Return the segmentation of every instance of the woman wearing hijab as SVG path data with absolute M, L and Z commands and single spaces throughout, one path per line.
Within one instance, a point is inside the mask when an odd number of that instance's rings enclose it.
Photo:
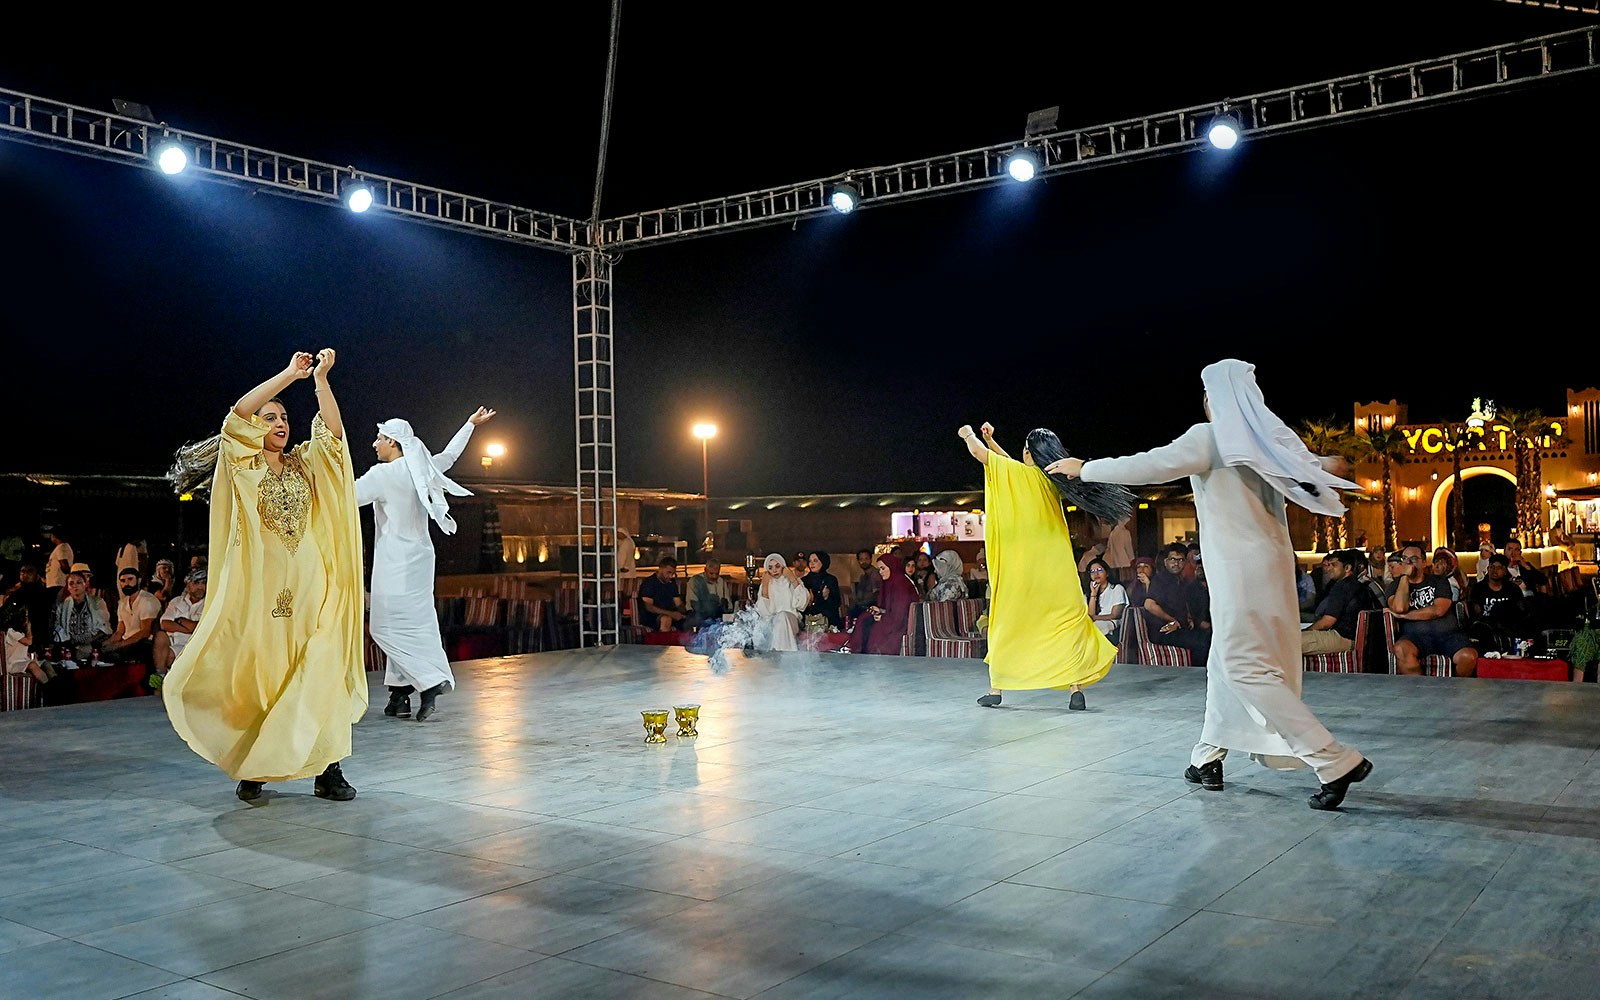
M 336 353 L 326 348 L 316 356 L 297 352 L 287 367 L 242 396 L 227 414 L 220 435 L 182 448 L 170 476 L 176 493 L 210 489 L 209 572 L 207 610 L 163 682 L 162 697 L 173 727 L 193 750 L 239 781 L 235 795 L 246 802 L 261 797 L 263 783 L 315 776 L 314 795 L 343 802 L 357 793 L 342 774 L 339 761 L 351 753 L 351 727 L 366 711 L 368 690 L 363 658 L 361 565 L 362 547 L 351 460 L 340 413 L 327 378 Z M 276 395 L 293 382 L 314 376 L 319 411 L 311 422 L 310 440 L 290 448 L 288 411 Z
M 809 592 L 781 554 L 771 553 L 765 558 L 755 609 L 763 624 L 764 641 L 757 643 L 761 648 L 776 651 L 794 651 L 798 649 L 796 640 L 802 615 L 810 598 Z
M 947 549 L 938 553 L 933 560 L 933 566 L 936 582 L 928 591 L 926 598 L 929 602 L 946 602 L 967 599 L 967 587 L 962 575 L 964 562 L 956 551 Z
M 1000 706 L 1003 690 L 1071 689 L 1070 710 L 1086 710 L 1082 688 L 1106 676 L 1115 657 L 1115 646 L 1093 625 L 1078 578 L 1063 568 L 1077 564 L 1058 486 L 1036 463 L 1035 451 L 1049 457 L 1066 453 L 1055 433 L 1039 428 L 1029 433 L 1021 462 L 1012 459 L 993 439 L 993 427 L 985 422 L 982 442 L 968 424 L 958 431 L 972 456 L 985 465 L 986 544 L 992 573 L 989 612 L 988 656 L 991 689 L 977 700 L 980 707 Z M 1116 505 L 1131 505 L 1129 496 L 1117 496 L 1118 491 L 1102 490 Z
M 1132 562 L 1132 579 L 1127 588 L 1130 606 L 1143 609 L 1155 572 L 1153 556 L 1138 556 Z
M 927 552 L 917 551 L 908 565 L 906 572 L 913 583 L 919 595 L 925 599 L 936 579 L 931 556 Z
M 808 554 L 808 570 L 801 582 L 808 592 L 810 601 L 809 606 L 805 609 L 807 614 L 822 615 L 834 628 L 841 628 L 843 623 L 840 612 L 841 594 L 839 581 L 829 570 L 831 559 L 827 552 L 818 551 Z
M 1328 517 L 1345 512 L 1337 490 L 1358 487 L 1335 473 L 1348 470 L 1343 459 L 1315 457 L 1266 405 L 1250 364 L 1230 359 L 1207 366 L 1202 373 L 1207 422 L 1196 424 L 1169 445 L 1128 457 L 1090 461 L 1067 459 L 1051 464 L 1050 470 L 1088 481 L 1133 484 L 1163 483 L 1187 475 L 1194 490 L 1206 574 L 1212 591 L 1213 638 L 1207 670 L 1207 703 L 1203 730 L 1184 778 L 1209 790 L 1222 790 L 1222 762 L 1230 749 L 1244 752 L 1267 767 L 1286 769 L 1310 765 L 1322 786 L 1310 799 L 1311 809 L 1337 809 L 1351 785 L 1370 775 L 1373 766 L 1361 753 L 1338 742 L 1301 701 L 1302 664 L 1293 573 L 1293 549 L 1287 526 L 1285 499 Z
M 495 416 L 494 410 L 478 407 L 439 454 L 431 454 L 406 420 L 391 419 L 379 424 L 373 447 L 379 462 L 355 482 L 357 505 L 373 505 L 375 533 L 371 581 L 370 634 L 387 658 L 385 682 L 390 694 L 385 716 L 411 718 L 410 693 L 420 692 L 419 723 L 434 713 L 436 698 L 455 684 L 442 644 L 434 602 L 435 553 L 428 526 L 430 519 L 447 535 L 456 533 L 456 523 L 449 513 L 446 495 L 466 496 L 469 492 L 444 476 L 465 450 L 475 428 Z
M 908 629 L 910 606 L 920 599 L 915 586 L 906 574 L 903 558 L 893 553 L 885 553 L 876 559 L 874 568 L 882 581 L 876 603 L 858 618 L 848 648 L 858 653 L 878 655 L 899 655 Z

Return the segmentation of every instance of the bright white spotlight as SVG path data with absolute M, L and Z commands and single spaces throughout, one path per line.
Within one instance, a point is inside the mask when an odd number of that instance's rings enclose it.
M 167 175 L 176 175 L 185 170 L 189 163 L 188 152 L 175 140 L 167 139 L 158 144 L 155 151 L 156 162 L 160 170 Z
M 857 207 L 860 197 L 859 190 L 850 184 L 842 183 L 833 187 L 830 194 L 830 205 L 837 212 L 841 214 L 847 214 L 851 212 Z
M 1240 128 L 1238 120 L 1230 114 L 1225 114 L 1213 119 L 1207 129 L 1207 137 L 1213 146 L 1219 149 L 1226 150 L 1234 148 L 1240 139 Z
M 352 181 L 342 186 L 342 197 L 347 208 L 354 213 L 361 213 L 366 211 L 372 206 L 374 199 L 374 193 L 371 185 L 363 181 Z
M 1036 175 L 1039 165 L 1038 157 L 1032 150 L 1025 148 L 1019 148 L 1011 153 L 1006 159 L 1006 168 L 1009 175 L 1013 180 L 1020 182 L 1027 182 L 1032 180 Z

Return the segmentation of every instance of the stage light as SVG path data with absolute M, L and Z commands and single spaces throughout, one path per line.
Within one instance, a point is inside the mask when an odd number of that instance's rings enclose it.
M 189 164 L 189 156 L 187 150 L 176 140 L 166 136 L 153 149 L 153 158 L 162 172 L 168 175 L 175 175 L 184 171 Z
M 1035 177 L 1040 165 L 1039 157 L 1033 150 L 1026 147 L 1019 147 L 1011 152 L 1006 159 L 1006 171 L 1012 179 L 1024 183 L 1030 181 Z
M 847 183 L 841 183 L 834 186 L 830 192 L 829 203 L 834 210 L 841 214 L 847 214 L 855 210 L 860 200 L 860 192 L 854 185 Z
M 347 208 L 354 213 L 361 213 L 366 211 L 372 206 L 374 199 L 374 191 L 371 185 L 365 181 L 352 178 L 341 186 L 341 196 Z
M 1230 113 L 1224 113 L 1212 119 L 1207 128 L 1207 137 L 1213 146 L 1219 149 L 1226 150 L 1234 148 L 1240 139 L 1241 129 L 1238 119 Z

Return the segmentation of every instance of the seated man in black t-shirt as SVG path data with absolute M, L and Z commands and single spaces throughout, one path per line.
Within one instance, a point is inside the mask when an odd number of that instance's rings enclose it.
M 639 624 L 648 630 L 664 632 L 676 632 L 686 617 L 683 600 L 679 592 L 676 576 L 676 561 L 671 557 L 664 557 L 659 560 L 657 572 L 641 583 L 638 592 L 640 611 Z
M 1425 572 L 1432 565 L 1418 546 L 1410 545 L 1402 551 L 1402 563 L 1406 572 L 1396 579 L 1389 592 L 1389 612 L 1400 621 L 1400 633 L 1393 646 L 1397 668 L 1401 674 L 1420 674 L 1422 656 L 1438 655 L 1450 658 L 1455 676 L 1474 676 L 1476 668 L 1477 652 L 1461 629 L 1453 607 L 1449 579 Z
M 1485 579 L 1475 583 L 1470 591 L 1469 604 L 1470 620 L 1469 635 L 1481 650 L 1512 651 L 1518 638 L 1525 634 L 1527 604 L 1523 592 L 1509 576 L 1507 556 L 1498 553 L 1489 557 Z
M 1161 568 L 1157 569 L 1151 581 L 1143 607 L 1147 630 L 1152 641 L 1160 644 L 1184 647 L 1190 650 L 1195 666 L 1205 666 L 1208 657 L 1211 637 L 1211 630 L 1197 628 L 1191 614 L 1191 589 L 1181 576 L 1187 557 L 1187 546 L 1174 542 L 1164 550 Z
M 1366 558 L 1358 551 L 1346 549 L 1330 552 L 1321 565 L 1323 577 L 1329 584 L 1326 593 L 1314 610 L 1315 617 L 1310 627 L 1301 632 L 1302 654 L 1345 653 L 1353 649 L 1359 612 L 1374 608 L 1370 592 L 1359 576 Z

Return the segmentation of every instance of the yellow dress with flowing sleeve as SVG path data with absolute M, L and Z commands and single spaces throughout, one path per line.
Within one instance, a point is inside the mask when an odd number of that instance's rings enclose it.
M 1094 625 L 1075 571 L 1077 564 L 1059 493 L 1040 469 L 991 452 L 985 473 L 985 541 L 990 578 L 988 653 L 991 686 L 1003 690 L 1028 690 L 1092 684 L 1108 674 L 1116 649 Z
M 207 602 L 200 622 L 164 682 L 162 694 L 173 727 L 195 752 L 237 780 L 280 781 L 316 775 L 351 752 L 351 726 L 365 713 L 368 691 L 363 659 L 361 541 L 348 443 L 332 435 L 319 415 L 313 420 L 311 439 L 284 453 L 283 473 L 274 475 L 262 454 L 267 427 L 259 418 L 244 419 L 230 411 L 225 419 L 211 492 Z

